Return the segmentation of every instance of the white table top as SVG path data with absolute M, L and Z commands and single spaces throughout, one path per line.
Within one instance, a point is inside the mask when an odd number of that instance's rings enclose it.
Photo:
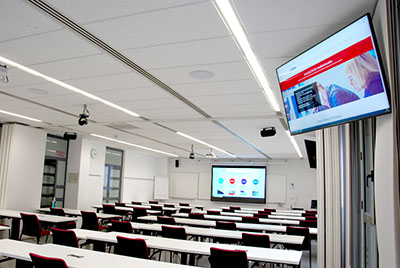
M 299 220 L 295 220 L 275 219 L 259 218 L 259 222 L 261 223 L 270 224 L 277 224 L 294 225 L 298 225 L 300 224 Z M 230 221 L 239 222 L 243 221 L 241 216 L 233 216 L 213 215 L 204 215 L 204 219 L 207 220 L 211 220 Z M 172 214 L 173 218 L 174 217 L 188 218 L 189 217 L 188 213 L 175 213 L 177 214 Z
M 237 222 L 236 225 L 237 229 L 242 230 L 246 230 L 266 232 L 275 232 L 286 233 L 286 226 L 274 225 L 263 224 L 259 224 L 245 223 Z M 187 218 L 175 218 L 176 223 L 180 225 L 186 225 L 195 226 L 208 227 L 215 228 L 216 224 L 216 221 L 210 220 L 191 219 Z M 139 220 L 157 222 L 157 216 L 143 216 L 138 218 Z M 317 234 L 317 228 L 309 228 L 311 234 Z
M 0 231 L 10 230 L 9 229 L 11 228 L 8 226 L 4 226 L 0 225 Z
M 274 214 L 270 213 L 272 214 L 267 217 L 270 219 L 275 219 L 294 220 L 305 220 L 305 217 L 302 217 L 301 214 L 286 214 L 282 213 Z M 237 210 L 237 212 L 225 212 L 221 211 L 220 214 L 222 216 L 228 216 L 247 217 L 254 217 L 255 212 L 251 213 L 245 212 L 244 214 L 241 210 Z M 206 214 L 206 212 L 202 211 L 200 212 L 195 212 L 197 213 Z
M 64 208 L 63 209 L 66 215 L 75 216 L 81 216 L 81 210 Z M 96 213 L 97 217 L 100 219 L 107 219 L 120 218 L 121 216 L 122 215 L 117 215 L 100 213 Z M 38 208 L 40 209 L 36 209 L 40 212 L 46 213 L 50 213 L 50 208 Z M 90 210 L 83 210 L 86 211 L 92 211 Z
M 292 210 L 276 209 L 275 213 L 276 212 L 283 213 L 296 213 L 294 214 L 303 213 L 307 212 L 304 210 Z M 263 207 L 257 208 L 242 208 L 241 206 L 241 209 L 235 211 L 239 211 L 254 212 L 252 213 L 257 212 L 264 209 Z M 230 209 L 230 207 L 221 207 L 220 209 L 216 209 L 222 211 L 222 209 Z
M 2 256 L 14 258 L 27 261 L 30 261 L 29 252 L 49 257 L 61 258 L 65 260 L 69 268 L 81 268 L 96 267 L 100 268 L 121 267 L 159 268 L 175 268 L 194 267 L 191 266 L 161 262 L 136 258 L 101 252 L 79 248 L 75 248 L 51 244 L 38 245 L 36 244 L 13 240 L 4 239 L 0 241 L 0 253 Z M 75 256 L 83 256 L 80 258 Z
M 201 227 L 194 227 L 184 226 L 185 230 L 188 235 L 192 235 L 206 237 L 230 238 L 235 239 L 242 239 L 242 233 L 246 233 L 261 234 L 258 232 L 248 232 L 228 230 L 214 229 L 207 228 Z M 299 245 L 303 243 L 304 237 L 300 236 L 289 235 L 273 234 L 269 234 L 270 240 L 272 243 L 291 244 L 295 244 Z M 133 229 L 145 230 L 161 232 L 161 226 L 170 226 L 174 227 L 173 225 L 155 224 L 149 224 L 137 223 L 131 222 Z
M 152 209 L 151 208 L 151 206 L 143 205 L 130 205 L 125 207 L 121 206 L 115 206 L 116 211 L 117 210 L 128 211 L 132 212 L 133 211 L 135 207 L 140 208 Z M 175 211 L 178 209 L 176 208 L 167 208 L 163 207 L 163 210 L 166 211 Z M 104 207 L 101 205 L 94 205 L 92 207 L 97 209 L 101 209 Z
M 77 218 L 71 217 L 56 216 L 52 215 L 39 214 L 30 212 L 26 212 L 13 210 L 0 210 L 0 216 L 2 216 L 8 218 L 12 218 L 21 219 L 20 213 L 35 214 L 41 222 L 54 223 L 62 223 L 66 222 L 77 221 Z
M 158 249 L 176 252 L 180 252 L 204 255 L 210 255 L 210 247 L 214 247 L 233 250 L 233 249 L 246 250 L 247 256 L 249 260 L 266 262 L 283 263 L 293 265 L 297 265 L 301 262 L 302 251 L 285 250 L 266 248 L 262 248 L 234 245 L 200 242 L 188 240 L 173 239 L 160 237 L 131 234 L 115 232 L 102 232 L 85 230 L 86 237 L 87 239 L 101 241 L 111 243 L 117 243 L 116 237 L 121 236 L 131 238 L 140 238 L 145 240 L 148 247 Z

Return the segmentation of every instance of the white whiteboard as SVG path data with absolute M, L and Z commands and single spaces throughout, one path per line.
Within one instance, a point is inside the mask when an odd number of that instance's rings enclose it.
M 211 173 L 200 173 L 199 176 L 199 184 L 198 199 L 209 200 L 210 200 L 211 192 Z
M 287 180 L 286 175 L 276 175 L 268 174 L 267 177 L 267 181 L 266 185 L 267 189 L 266 194 L 266 203 L 286 203 L 287 185 Z
M 159 200 L 164 200 L 169 199 L 169 181 L 168 177 L 155 177 L 154 180 L 154 199 Z
M 170 173 L 170 178 L 169 185 L 170 189 L 169 194 L 171 198 L 196 199 L 198 195 L 198 180 L 199 174 L 197 173 Z

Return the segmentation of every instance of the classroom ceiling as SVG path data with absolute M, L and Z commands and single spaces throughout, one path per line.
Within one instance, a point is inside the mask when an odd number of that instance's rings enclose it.
M 173 130 L 185 133 L 234 154 L 240 158 L 291 159 L 299 157 L 288 137 L 281 121 L 285 116 L 274 113 L 235 42 L 216 9 L 212 1 L 192 0 L 50 0 L 44 1 L 0 0 L 0 56 L 4 57 L 137 113 L 143 117 L 137 118 L 10 66 L 9 83 L 0 83 L 0 109 L 42 120 L 38 123 L 0 113 L 0 122 L 19 122 L 47 129 L 49 133 L 61 134 L 67 131 L 76 131 L 79 135 L 88 136 L 92 133 L 160 150 L 187 158 L 192 144 L 199 158 L 210 152 L 208 147 L 177 135 Z M 278 0 L 232 0 L 253 49 L 263 68 L 282 110 L 279 88 L 275 72 L 275 68 L 367 12 L 373 12 L 377 0 Z M 68 18 L 117 52 L 142 68 L 176 93 L 172 94 L 136 71 L 121 61 L 36 6 L 47 4 L 50 11 L 56 11 Z M 90 112 L 89 125 L 81 127 L 77 123 L 78 115 L 82 112 L 83 104 L 87 104 Z M 313 139 L 314 133 L 294 137 L 302 153 L 306 157 L 304 139 Z M 259 132 L 263 127 L 276 127 L 277 136 L 261 139 Z M 201 75 L 212 73 L 211 77 L 204 79 L 194 78 L 189 74 L 194 71 Z M 214 151 L 219 158 L 230 157 L 222 152 Z

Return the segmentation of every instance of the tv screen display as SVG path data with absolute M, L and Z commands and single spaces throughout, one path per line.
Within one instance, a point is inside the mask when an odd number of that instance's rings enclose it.
M 265 203 L 266 193 L 266 166 L 212 166 L 212 183 L 211 200 L 214 201 L 240 202 L 257 203 Z
M 390 112 L 390 104 L 381 62 L 372 27 L 370 16 L 367 14 L 308 50 L 276 69 L 289 128 L 292 135 L 298 134 L 352 121 L 374 116 Z

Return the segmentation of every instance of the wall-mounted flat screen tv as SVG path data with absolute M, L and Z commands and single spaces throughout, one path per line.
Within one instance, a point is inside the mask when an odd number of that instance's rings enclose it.
M 266 197 L 266 166 L 212 166 L 212 180 L 211 201 L 237 202 L 258 203 L 265 203 Z
M 289 128 L 292 135 L 298 134 L 383 114 L 390 112 L 390 103 L 388 95 L 389 90 L 385 81 L 385 77 L 369 14 L 367 14 L 276 69 Z

